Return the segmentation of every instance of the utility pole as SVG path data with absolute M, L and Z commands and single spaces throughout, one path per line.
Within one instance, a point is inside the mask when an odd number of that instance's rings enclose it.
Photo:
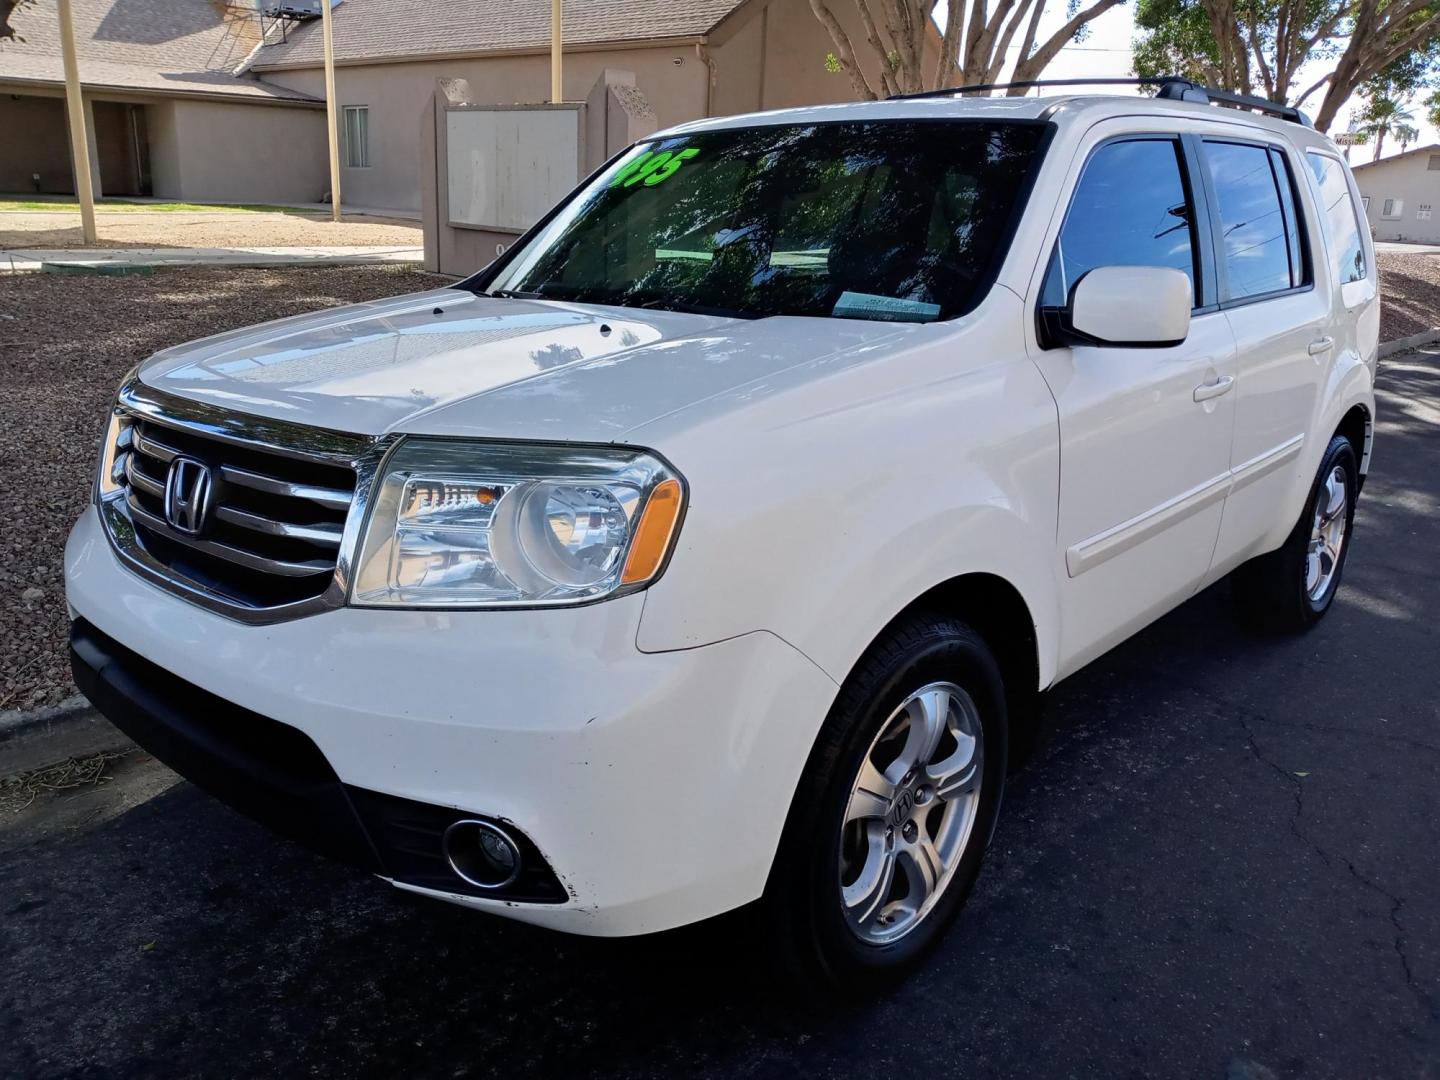
M 93 245 L 97 238 L 94 210 L 94 199 L 85 108 L 81 93 L 72 15 L 71 0 L 57 0 L 63 64 L 66 84 L 66 103 L 76 192 L 80 206 L 83 239 L 86 244 Z
M 551 103 L 560 103 L 563 99 L 562 58 L 563 40 L 562 14 L 563 0 L 552 0 L 551 7 Z
M 327 121 L 327 132 L 331 185 L 332 221 L 341 222 L 341 198 L 336 89 L 335 84 L 331 0 L 321 0 Z

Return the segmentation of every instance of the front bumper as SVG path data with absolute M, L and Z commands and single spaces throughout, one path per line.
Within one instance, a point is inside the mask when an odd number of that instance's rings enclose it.
M 576 609 L 447 613 L 342 609 L 265 627 L 244 625 L 207 612 L 141 580 L 119 565 L 92 508 L 78 522 L 65 553 L 68 599 L 81 624 L 143 660 L 113 672 L 159 666 L 190 687 L 234 707 L 236 740 L 245 741 L 248 713 L 295 731 L 315 747 L 352 811 L 334 810 L 348 836 L 349 858 L 410 888 L 556 929 L 596 935 L 627 935 L 661 930 L 705 918 L 753 900 L 761 894 L 798 778 L 837 687 L 801 654 L 770 633 L 756 632 L 701 648 L 648 655 L 635 647 L 643 594 Z M 465 895 L 393 868 L 352 830 L 371 794 L 515 824 L 558 880 L 564 900 L 527 902 Z M 213 773 L 202 778 L 222 796 L 253 809 L 255 792 L 275 780 L 241 759 L 218 785 Z M 155 677 L 123 691 L 101 679 L 90 687 L 104 711 L 133 707 L 154 719 Z M 334 850 L 334 826 L 320 814 L 321 846 Z M 294 816 L 272 801 L 282 831 Z M 305 757 L 298 748 L 281 759 Z

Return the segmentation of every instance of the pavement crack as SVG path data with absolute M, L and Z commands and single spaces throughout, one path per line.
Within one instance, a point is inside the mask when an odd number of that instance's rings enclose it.
M 1255 759 L 1272 770 L 1290 784 L 1295 807 L 1288 824 L 1293 835 L 1314 852 L 1328 869 L 1335 870 L 1337 860 L 1355 881 L 1386 900 L 1389 905 L 1387 916 L 1393 932 L 1392 941 L 1407 987 L 1432 1022 L 1440 1023 L 1440 1005 L 1416 980 L 1406 948 L 1406 931 L 1400 916 L 1404 905 L 1403 899 L 1361 872 L 1349 858 L 1332 855 L 1302 828 L 1301 821 L 1304 815 L 1304 780 L 1267 756 L 1260 747 L 1244 711 L 1236 710 L 1234 714 L 1245 733 L 1249 749 Z
M 1261 750 L 1251 725 L 1243 712 L 1236 710 L 1234 714 L 1245 733 L 1251 754 L 1261 763 L 1272 770 L 1291 786 L 1294 803 L 1294 811 L 1290 817 L 1289 826 L 1295 837 L 1315 852 L 1328 869 L 1334 869 L 1332 857 L 1300 827 L 1300 820 L 1304 814 L 1304 786 L 1301 778 L 1272 760 Z

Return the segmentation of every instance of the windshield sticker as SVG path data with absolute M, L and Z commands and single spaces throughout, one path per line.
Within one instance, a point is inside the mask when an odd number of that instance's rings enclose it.
M 645 187 L 654 187 L 675 174 L 684 162 L 696 157 L 701 149 L 693 147 L 678 151 L 645 152 L 624 166 L 610 182 L 609 187 L 632 187 L 643 182 Z
M 714 258 L 714 252 L 699 250 L 668 248 L 656 248 L 655 253 L 656 261 L 677 260 L 707 262 L 712 262 Z
M 941 310 L 941 305 L 905 299 L 858 292 L 844 291 L 836 302 L 831 315 L 838 317 L 854 317 L 883 320 L 923 322 L 937 319 Z

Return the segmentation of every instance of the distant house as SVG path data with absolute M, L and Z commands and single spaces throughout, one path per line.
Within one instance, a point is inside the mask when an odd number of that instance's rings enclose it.
M 211 0 L 73 0 L 78 60 L 90 122 L 92 170 L 99 194 L 152 195 L 186 200 L 317 202 L 328 187 L 323 100 L 303 91 L 270 83 L 245 70 L 260 43 L 260 21 L 254 10 Z M 55 3 L 44 0 L 18 10 L 11 18 L 19 40 L 0 42 L 0 193 L 74 193 L 63 93 L 64 82 Z
M 1369 222 L 1377 239 L 1440 243 L 1440 144 L 1429 144 L 1389 158 L 1352 166 Z
M 342 111 L 342 192 L 346 201 L 375 207 L 413 209 L 420 207 L 420 119 L 440 77 L 466 78 L 477 103 L 504 104 L 549 100 L 550 5 L 542 0 L 347 0 L 333 10 L 337 94 Z M 713 115 L 853 99 L 851 83 L 827 58 L 835 46 L 805 0 L 564 0 L 564 90 L 567 100 L 584 100 L 604 68 L 630 70 L 664 126 Z M 290 31 L 287 42 L 266 45 L 252 67 L 273 83 L 318 96 L 324 94 L 322 40 L 318 23 Z M 860 50 L 865 40 L 854 3 L 831 5 Z M 928 63 L 938 55 L 938 30 Z

